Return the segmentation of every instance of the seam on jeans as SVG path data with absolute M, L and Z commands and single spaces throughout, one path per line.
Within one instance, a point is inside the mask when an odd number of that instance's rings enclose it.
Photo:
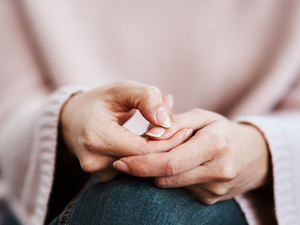
M 66 225 L 69 218 L 70 214 L 72 211 L 73 207 L 75 203 L 75 201 L 74 201 L 68 214 L 67 219 L 65 225 Z
M 60 218 L 60 222 L 59 225 L 61 225 L 62 219 L 67 210 L 68 207 L 67 206 Z
M 62 215 L 60 221 L 59 225 L 62 225 L 62 220 L 67 210 L 69 211 L 66 219 L 64 222 L 65 222 L 65 225 L 67 225 L 68 220 L 74 206 L 75 202 L 74 200 L 70 208 L 68 206 Z

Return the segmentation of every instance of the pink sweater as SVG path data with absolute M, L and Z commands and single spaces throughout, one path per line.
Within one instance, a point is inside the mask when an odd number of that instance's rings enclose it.
M 45 219 L 54 176 L 58 120 L 61 107 L 72 94 L 85 89 L 125 79 L 129 79 L 157 86 L 164 94 L 173 93 L 175 100 L 175 114 L 197 107 L 217 112 L 237 121 L 246 121 L 258 127 L 264 134 L 271 150 L 273 170 L 273 190 L 256 190 L 236 197 L 250 224 L 276 224 L 275 215 L 278 224 L 297 224 L 300 220 L 300 58 L 300 1 L 284 1 L 280 0 L 268 1 L 255 0 L 241 1 L 234 0 L 222 1 L 173 1 L 169 0 L 151 1 L 88 1 L 79 0 L 19 1 L 3 0 L 0 4 L 0 177 L 0 194 L 9 204 L 20 220 L 25 224 L 35 225 L 42 224 Z M 135 132 L 141 132 L 145 130 L 146 123 L 137 115 L 127 126 Z

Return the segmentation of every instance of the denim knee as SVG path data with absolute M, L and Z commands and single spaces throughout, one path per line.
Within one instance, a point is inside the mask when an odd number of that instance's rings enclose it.
M 138 178 L 129 176 L 125 176 L 108 183 L 97 183 L 93 185 L 81 195 L 73 205 L 70 204 L 69 209 L 73 209 L 68 219 L 69 224 L 160 224 L 164 225 L 175 224 L 246 224 L 244 216 L 239 207 L 234 200 L 222 202 L 209 206 L 204 205 L 190 197 L 182 188 L 166 189 L 156 188 L 148 178 Z
M 125 176 L 109 183 L 98 183 L 92 186 L 84 196 L 84 203 L 90 202 L 88 208 L 84 207 L 80 210 L 84 210 L 84 217 L 87 218 L 95 217 L 94 220 L 101 224 L 179 224 L 182 219 L 183 211 L 179 212 L 180 208 L 187 207 L 182 199 L 190 198 L 184 190 L 180 189 L 163 189 L 157 188 L 148 178 L 138 178 L 129 176 Z

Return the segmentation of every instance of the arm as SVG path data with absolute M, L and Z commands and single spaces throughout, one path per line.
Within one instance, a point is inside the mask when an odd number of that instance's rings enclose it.
M 75 86 L 63 87 L 55 91 L 49 83 L 51 77 L 46 78 L 38 62 L 37 58 L 14 6 L 12 1 L 4 1 L 0 7 L 0 21 L 1 25 L 0 38 L 0 75 L 0 155 L 1 179 L 7 187 L 6 199 L 14 212 L 23 224 L 43 224 L 48 208 L 51 193 L 53 182 L 60 179 L 57 175 L 64 175 L 65 184 L 69 187 L 74 176 L 67 171 L 62 171 L 61 164 L 60 151 L 64 149 L 61 141 L 58 145 L 58 136 L 63 138 L 68 146 L 71 153 L 86 159 L 84 155 L 72 141 L 75 135 L 72 134 L 74 124 L 72 122 L 81 120 L 81 118 L 67 122 L 69 116 L 78 116 L 77 112 L 82 114 L 82 109 L 89 108 L 84 99 L 89 99 L 90 106 L 94 102 L 90 97 L 98 94 L 99 100 L 104 89 L 88 92 L 83 87 Z M 128 104 L 123 108 L 127 112 L 119 113 L 115 110 L 113 115 L 108 113 L 109 117 L 115 120 L 110 122 L 115 126 L 111 140 L 121 138 L 117 131 L 121 130 L 124 136 L 133 137 L 132 148 L 127 144 L 127 149 L 133 150 L 129 153 L 122 152 L 122 156 L 129 154 L 140 154 L 142 150 L 144 152 L 164 149 L 155 146 L 152 142 L 147 142 L 145 138 L 133 136 L 127 131 L 122 129 L 118 122 L 125 122 L 133 113 Z M 159 98 L 155 99 L 151 113 L 145 116 L 154 124 L 159 126 L 159 120 L 155 111 L 163 105 L 159 90 L 152 87 Z M 84 169 L 89 172 L 96 172 L 100 180 L 106 166 L 110 168 L 110 172 L 115 173 L 110 165 L 88 163 L 84 163 Z M 142 105 L 132 97 L 131 99 L 122 99 L 133 104 L 143 112 Z M 153 97 L 145 84 L 140 99 L 148 93 L 150 102 Z M 100 157 L 101 151 L 96 159 L 108 159 L 118 156 L 114 155 Z M 176 145 L 176 141 L 166 143 L 166 149 Z M 62 134 L 57 133 L 60 120 L 62 125 Z M 89 146 L 96 146 L 96 140 L 90 139 Z M 86 179 L 82 177 L 77 188 L 80 188 Z M 139 141 L 143 145 L 139 148 L 133 140 Z M 100 172 L 95 166 L 102 166 Z M 115 90 L 110 87 L 104 90 Z M 60 119 L 64 114 L 66 119 Z M 110 94 L 111 99 L 116 95 Z M 104 108 L 98 108 L 100 112 Z M 62 199 L 67 202 L 70 199 Z M 77 151 L 72 152 L 73 148 Z M 122 104 L 119 104 L 120 109 Z
M 271 156 L 272 171 L 273 175 L 273 192 L 270 193 L 273 203 L 276 210 L 271 209 L 271 213 L 276 214 L 276 217 L 278 224 L 286 224 L 287 220 L 291 224 L 297 224 L 300 218 L 300 213 L 299 208 L 300 200 L 299 191 L 300 187 L 299 180 L 299 176 L 300 144 L 299 140 L 300 128 L 300 80 L 298 75 L 298 81 L 292 86 L 290 91 L 276 108 L 270 115 L 254 116 L 245 116 L 237 118 L 237 121 L 251 124 L 259 129 L 263 134 L 268 144 Z M 250 209 L 249 218 L 253 217 L 260 217 L 261 219 L 265 210 L 261 205 L 261 199 L 264 198 L 266 203 L 268 201 L 268 197 L 261 193 L 257 192 L 241 195 L 236 198 L 239 203 L 246 208 Z M 260 210 L 255 210 L 251 205 L 253 205 Z
M 282 224 L 288 220 L 298 221 L 300 213 L 296 210 L 300 200 L 298 178 L 299 151 L 300 145 L 298 140 L 299 136 L 300 118 L 299 107 L 300 97 L 299 93 L 299 81 L 272 114 L 263 116 L 248 116 L 237 119 L 238 123 L 234 122 L 214 113 L 198 109 L 173 117 L 174 125 L 163 134 L 159 139 L 168 138 L 183 127 L 192 128 L 195 133 L 190 140 L 169 152 L 155 155 L 123 158 L 115 163 L 115 168 L 125 171 L 118 167 L 119 162 L 127 164 L 127 173 L 139 176 L 149 176 L 153 178 L 156 185 L 163 188 L 174 187 L 184 187 L 195 198 L 205 203 L 210 204 L 243 194 L 237 198 L 243 208 L 248 208 L 246 215 L 249 221 L 267 219 L 270 224 L 273 218 L 267 217 L 266 212 L 272 213 L 272 208 L 264 209 L 268 197 L 261 193 L 249 191 L 272 184 L 271 172 L 273 171 L 274 181 L 273 180 L 277 221 Z M 146 174 L 140 171 L 148 171 Z M 273 194 L 271 188 L 269 193 Z M 271 160 L 272 155 L 272 168 Z

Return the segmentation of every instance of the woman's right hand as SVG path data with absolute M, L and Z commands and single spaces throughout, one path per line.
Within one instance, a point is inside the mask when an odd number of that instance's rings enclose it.
M 85 93 L 79 93 L 73 96 L 64 106 L 62 110 L 60 119 L 62 136 L 71 154 L 78 158 L 81 166 L 84 171 L 95 174 L 100 181 L 105 182 L 112 180 L 119 172 L 112 167 L 113 162 L 122 157 L 147 154 L 167 151 L 179 145 L 189 138 L 190 134 L 188 129 L 183 129 L 167 140 L 159 141 L 151 140 L 133 133 L 121 126 L 134 115 L 136 108 L 152 125 L 168 128 L 172 126 L 172 122 L 165 107 L 159 90 L 155 87 L 132 81 L 123 81 L 115 84 L 99 87 Z

